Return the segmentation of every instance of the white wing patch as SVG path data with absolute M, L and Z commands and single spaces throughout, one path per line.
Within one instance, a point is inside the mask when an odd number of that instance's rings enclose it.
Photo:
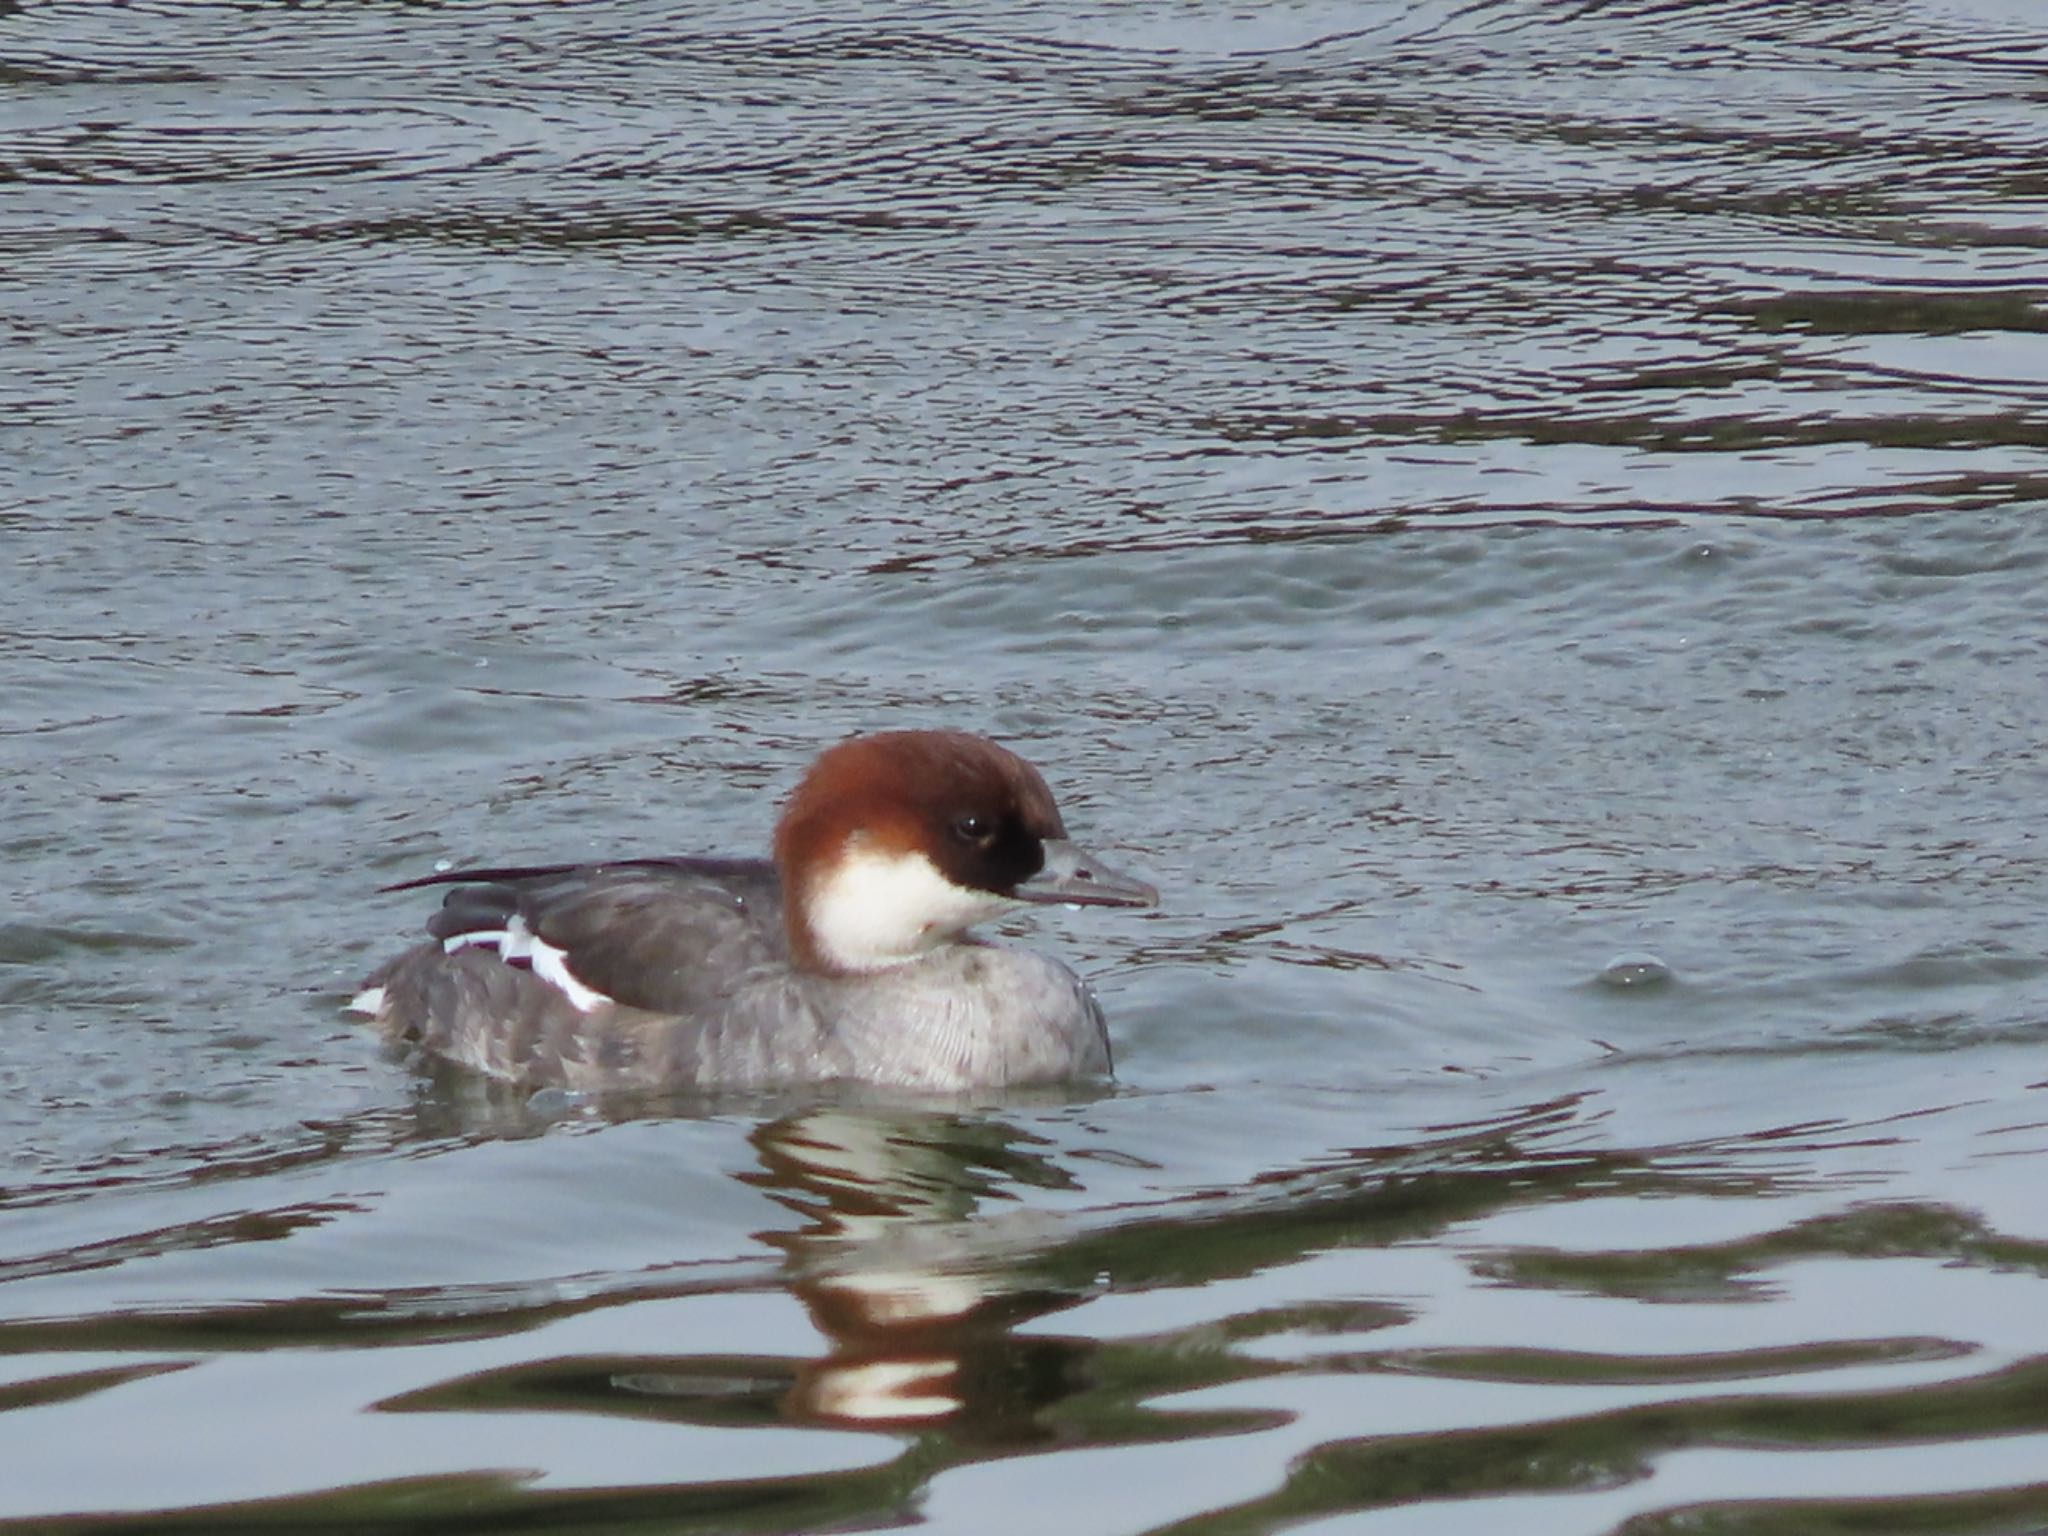
M 514 913 L 504 930 L 481 930 L 454 935 L 443 941 L 444 953 L 453 954 L 468 946 L 494 947 L 505 962 L 528 964 L 534 976 L 559 990 L 579 1011 L 587 1013 L 616 1000 L 584 983 L 569 969 L 566 952 L 537 938 L 522 917 Z
M 565 952 L 529 935 L 532 971 L 535 976 L 561 990 L 578 1010 L 587 1013 L 602 1005 L 614 1003 L 614 999 L 582 982 L 569 970 Z
M 344 1011 L 360 1013 L 372 1017 L 377 1017 L 383 1012 L 386 996 L 385 989 L 381 985 L 366 988 L 349 1001 L 344 1007 Z

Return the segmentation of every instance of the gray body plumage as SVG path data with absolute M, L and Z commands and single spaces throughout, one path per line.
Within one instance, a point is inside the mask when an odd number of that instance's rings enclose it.
M 932 1091 L 1063 1081 L 1110 1072 L 1104 1017 L 1091 992 L 1069 968 L 1049 956 L 969 939 L 945 944 L 898 966 L 852 975 L 815 974 L 793 964 L 776 869 L 765 861 L 678 859 L 544 870 L 480 872 L 454 887 L 428 926 L 434 940 L 401 954 L 368 979 L 381 993 L 375 1019 L 388 1036 L 500 1079 L 535 1087 L 756 1089 L 840 1079 Z M 561 956 L 574 979 L 603 997 L 584 1007 L 533 969 L 508 962 L 485 936 L 507 931 L 515 923 Z

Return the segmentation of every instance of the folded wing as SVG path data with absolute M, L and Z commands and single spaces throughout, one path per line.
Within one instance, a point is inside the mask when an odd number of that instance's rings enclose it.
M 651 1012 L 688 1015 L 717 1010 L 739 982 L 762 967 L 787 963 L 779 880 L 767 861 L 666 859 L 595 865 L 456 872 L 410 883 L 454 885 L 427 927 L 448 954 L 484 949 L 557 988 L 582 1012 L 610 1002 Z

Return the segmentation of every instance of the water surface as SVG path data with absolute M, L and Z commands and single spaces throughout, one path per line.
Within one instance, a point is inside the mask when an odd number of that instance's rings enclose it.
M 886 7 L 797 21 L 760 8 L 19 4 L 0 17 L 0 542 L 12 580 L 0 621 L 0 1519 L 25 1529 L 720 1530 L 1205 1531 L 2017 1531 L 2048 1525 L 2043 1221 L 2048 540 L 2048 27 L 2022 2 Z M 1015 929 L 1087 970 L 1114 1019 L 1120 1089 L 943 1107 L 844 1097 L 545 1109 L 389 1060 L 336 1007 L 422 913 L 376 886 L 457 862 L 757 848 L 807 755 L 853 730 L 933 723 L 991 731 L 1044 767 L 1077 830 L 1167 891 L 1158 913 L 1052 915 Z

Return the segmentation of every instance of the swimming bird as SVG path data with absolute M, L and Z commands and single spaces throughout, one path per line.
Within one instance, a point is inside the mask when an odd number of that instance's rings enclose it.
M 1045 779 L 1023 758 L 985 737 L 947 729 L 858 735 L 821 753 L 788 800 L 774 831 L 773 858 L 636 857 L 598 863 L 450 871 L 386 888 L 452 887 L 426 926 L 432 938 L 378 968 L 350 1007 L 371 1016 L 387 1037 L 504 1081 L 575 1089 L 755 1089 L 843 1080 L 919 1090 L 949 1091 L 1105 1077 L 1112 1065 L 1104 1018 L 1092 991 L 1058 958 L 974 937 L 971 928 L 1029 903 L 1148 908 L 1159 899 L 1152 886 L 1114 870 L 1070 839 Z

